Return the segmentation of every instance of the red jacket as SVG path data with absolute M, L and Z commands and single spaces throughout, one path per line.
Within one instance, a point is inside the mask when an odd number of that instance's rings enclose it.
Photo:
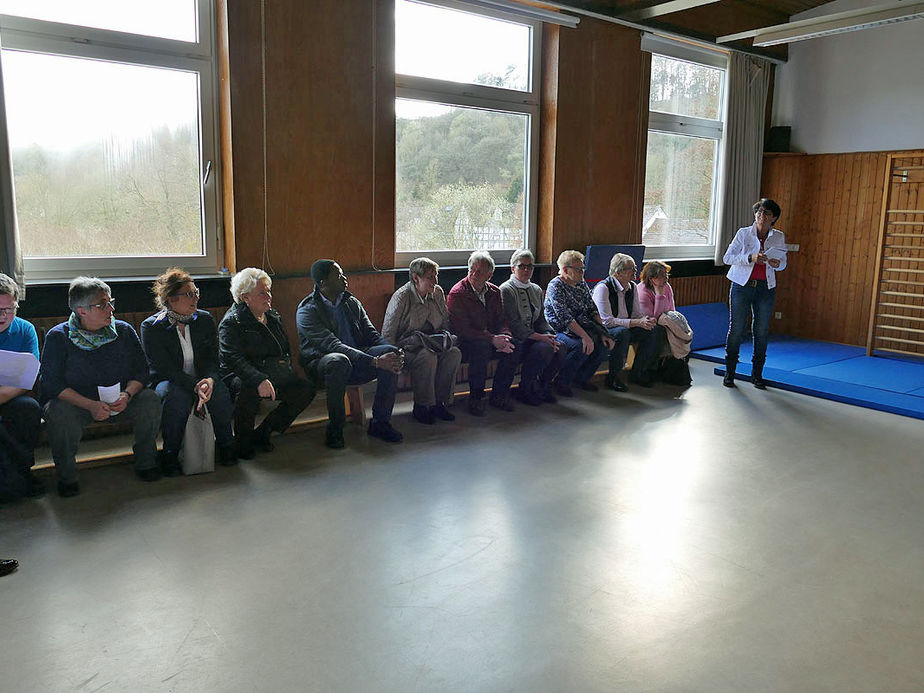
M 488 281 L 484 306 L 475 293 L 467 277 L 461 280 L 450 290 L 447 299 L 450 327 L 451 331 L 461 339 L 468 340 L 480 339 L 490 341 L 495 334 L 511 334 L 509 330 L 503 309 L 501 294 L 497 286 Z

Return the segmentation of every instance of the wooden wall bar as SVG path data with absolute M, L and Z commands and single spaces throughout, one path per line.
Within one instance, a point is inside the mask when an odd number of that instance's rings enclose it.
M 866 344 L 875 274 L 876 257 L 887 153 L 866 153 L 806 155 L 792 154 L 766 154 L 763 167 L 762 194 L 776 200 L 784 212 L 776 226 L 786 233 L 787 243 L 800 244 L 800 251 L 789 253 L 787 269 L 780 276 L 775 310 L 782 313 L 782 319 L 772 321 L 772 331 L 808 338 L 857 345 Z
M 723 273 L 715 275 L 686 277 L 672 277 L 670 282 L 674 292 L 675 303 L 679 306 L 718 302 L 727 302 L 729 287 L 729 282 Z

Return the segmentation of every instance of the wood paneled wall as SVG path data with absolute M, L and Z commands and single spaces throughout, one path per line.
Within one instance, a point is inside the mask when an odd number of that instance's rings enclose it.
M 641 52 L 639 31 L 584 17 L 576 29 L 546 29 L 543 107 L 538 260 L 552 263 L 561 251 L 572 248 L 581 250 L 590 243 L 640 243 L 642 206 L 644 193 L 644 164 L 647 136 L 650 54 Z
M 681 277 L 672 277 L 670 281 L 674 294 L 675 304 L 679 306 L 718 302 L 727 302 L 729 287 L 729 282 L 723 273 L 705 276 Z
M 800 251 L 789 253 L 787 269 L 780 275 L 775 310 L 782 313 L 782 318 L 771 322 L 772 331 L 802 337 L 865 346 L 876 270 L 876 258 L 887 153 L 867 153 L 803 155 L 793 154 L 768 154 L 764 157 L 762 195 L 777 200 L 784 213 L 775 226 L 786 233 L 787 243 L 800 245 Z
M 394 249 L 394 10 L 393 1 L 285 0 L 265 4 L 265 30 L 261 28 L 260 3 L 244 0 L 227 0 L 232 136 L 235 247 L 237 267 L 260 266 L 283 275 L 307 274 L 313 260 L 324 257 L 336 258 L 346 270 L 393 266 Z M 274 280 L 274 304 L 284 316 L 294 345 L 295 337 L 294 313 L 299 300 L 312 288 L 311 280 L 296 278 Z M 394 285 L 391 275 L 366 275 L 352 286 L 363 301 L 374 309 Z M 265 55 L 265 132 L 263 101 Z M 266 186 L 264 191 L 264 133 L 265 143 Z

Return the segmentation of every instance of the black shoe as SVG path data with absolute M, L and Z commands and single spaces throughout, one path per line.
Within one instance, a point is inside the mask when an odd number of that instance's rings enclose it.
M 543 400 L 533 389 L 520 385 L 517 389 L 513 391 L 514 396 L 521 402 L 529 406 L 538 406 L 542 404 Z
M 218 454 L 218 461 L 221 466 L 232 466 L 238 463 L 237 451 L 234 442 L 227 445 L 219 445 Z
M 136 470 L 136 474 L 141 481 L 150 482 L 161 480 L 162 474 L 161 469 L 155 466 L 150 468 Z
M 431 408 L 431 413 L 436 418 L 445 421 L 453 421 L 456 419 L 455 415 L 450 412 L 444 404 L 438 404 Z
M 730 388 L 736 388 L 736 385 L 734 381 L 734 375 L 731 375 L 726 372 L 725 376 L 723 378 L 723 386 Z
M 433 408 L 429 406 L 415 404 L 412 411 L 412 415 L 415 420 L 426 425 L 433 425 L 435 422 Z
M 491 406 L 506 412 L 512 412 L 516 409 L 507 397 L 496 397 L 492 396 L 489 400 Z
M 764 390 L 768 389 L 766 383 L 761 376 L 752 376 L 751 382 L 756 389 Z
M 589 392 L 595 392 L 599 390 L 599 387 L 589 381 L 584 382 L 576 383 L 576 386 L 582 390 Z
M 403 435 L 391 426 L 389 422 L 374 420 L 370 422 L 367 433 L 369 435 L 391 443 L 397 443 L 403 441 Z
M 618 375 L 608 375 L 605 382 L 606 386 L 611 389 L 618 392 L 627 392 L 628 390 L 627 386 L 622 382 Z
M 343 449 L 345 445 L 342 427 L 333 427 L 329 424 L 326 429 L 325 440 L 325 444 L 328 448 L 335 449 Z
M 64 498 L 76 496 L 80 493 L 80 489 L 79 482 L 67 483 L 58 481 L 58 493 L 60 497 Z
M 539 396 L 543 403 L 547 403 L 554 404 L 558 402 L 557 397 L 553 394 L 551 385 L 541 387 L 539 391 Z
M 30 471 L 26 473 L 27 489 L 26 495 L 30 498 L 38 498 L 44 496 L 46 492 L 44 484 Z
M 251 437 L 236 436 L 237 456 L 239 460 L 250 460 L 254 459 L 256 455 L 256 451 Z
M 159 463 L 160 469 L 164 477 L 176 477 L 182 475 L 182 469 L 178 459 L 178 452 L 167 451 L 165 450 L 160 452 L 159 457 Z
M 276 448 L 270 440 L 272 430 L 264 424 L 262 424 L 255 430 L 254 435 L 253 444 L 257 451 L 263 453 L 268 453 L 273 451 Z
M 471 415 L 480 417 L 485 415 L 486 411 L 487 401 L 485 397 L 477 397 L 470 395 L 468 399 L 468 403 L 467 405 L 468 411 Z
M 14 559 L 0 559 L 0 577 L 5 576 L 15 571 L 18 567 L 18 561 Z
M 560 382 L 556 382 L 555 387 L 555 393 L 560 396 L 567 397 L 574 397 L 574 392 L 570 386 Z

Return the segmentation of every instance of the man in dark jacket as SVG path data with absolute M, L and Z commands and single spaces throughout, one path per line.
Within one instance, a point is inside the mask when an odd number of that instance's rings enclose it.
M 470 394 L 468 402 L 468 410 L 472 415 L 481 416 L 485 415 L 486 404 L 484 392 L 488 363 L 491 358 L 498 357 L 498 365 L 494 376 L 490 405 L 505 411 L 513 411 L 514 407 L 509 400 L 509 392 L 520 356 L 517 342 L 511 335 L 503 309 L 501 293 L 497 286 L 489 282 L 494 270 L 494 261 L 486 251 L 474 251 L 468 259 L 469 273 L 450 290 L 447 301 L 451 331 L 459 337 L 463 361 L 468 363 Z
M 402 359 L 396 347 L 387 343 L 373 326 L 359 300 L 347 291 L 348 283 L 340 265 L 333 260 L 323 259 L 312 264 L 311 275 L 315 283 L 315 290 L 302 301 L 297 310 L 297 325 L 300 342 L 300 360 L 304 371 L 326 387 L 329 418 L 326 437 L 327 447 L 340 448 L 344 447 L 343 428 L 346 420 L 344 398 L 346 386 L 378 380 L 373 409 L 373 418 L 369 425 L 368 434 L 389 442 L 400 442 L 404 436 L 389 424 L 396 396 L 397 376 L 402 367 Z

